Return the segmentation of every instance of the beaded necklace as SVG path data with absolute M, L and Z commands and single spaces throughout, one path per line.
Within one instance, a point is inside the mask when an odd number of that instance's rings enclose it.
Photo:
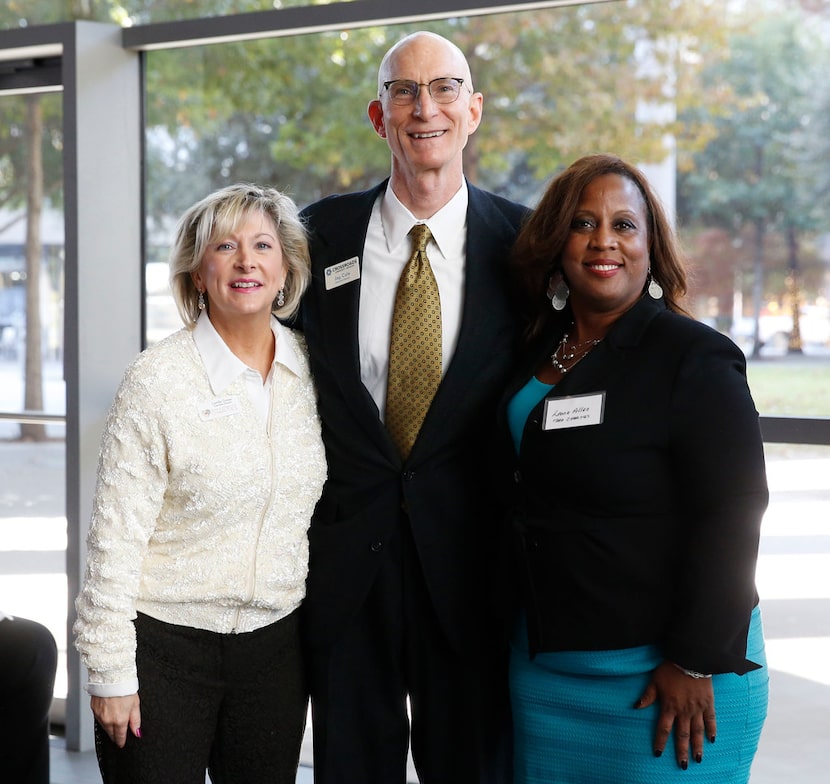
M 553 367 L 563 375 L 567 374 L 570 370 L 590 352 L 602 339 L 591 339 L 577 343 L 572 343 L 569 350 L 567 345 L 569 338 L 568 332 L 565 332 L 557 347 L 550 357 Z

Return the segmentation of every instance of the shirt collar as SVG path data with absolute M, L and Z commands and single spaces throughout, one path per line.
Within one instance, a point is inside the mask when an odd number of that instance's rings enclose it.
M 232 352 L 213 326 L 206 312 L 202 312 L 199 317 L 193 330 L 193 338 L 202 359 L 213 393 L 219 394 L 241 375 L 252 369 L 250 368 Z M 287 329 L 272 314 L 271 319 L 271 328 L 275 337 L 276 347 L 274 362 L 282 365 L 299 377 L 301 368 L 292 344 L 287 338 Z
M 467 232 L 458 230 L 465 226 L 468 202 L 468 188 L 465 180 L 453 198 L 433 215 L 425 220 L 419 220 L 400 202 L 392 189 L 391 179 L 387 186 L 381 206 L 381 217 L 388 250 L 391 254 L 404 242 L 409 242 L 407 234 L 415 223 L 426 223 L 440 252 L 445 258 L 462 255 Z

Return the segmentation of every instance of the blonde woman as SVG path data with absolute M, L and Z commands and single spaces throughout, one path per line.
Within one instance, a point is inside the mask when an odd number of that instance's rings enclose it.
M 76 644 L 87 667 L 99 762 L 104 782 L 204 782 L 206 769 L 214 781 L 295 782 L 306 711 L 306 694 L 299 647 L 297 610 L 304 597 L 308 556 L 307 527 L 327 474 L 314 393 L 303 340 L 276 320 L 294 314 L 309 278 L 306 236 L 293 201 L 276 190 L 243 184 L 221 189 L 191 207 L 179 221 L 171 261 L 171 286 L 186 327 L 141 353 L 126 372 L 105 426 L 89 540 L 86 579 L 77 601 Z

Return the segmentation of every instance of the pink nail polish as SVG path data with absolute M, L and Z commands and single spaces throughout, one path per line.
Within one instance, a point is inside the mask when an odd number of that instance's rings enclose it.
M 135 737 L 140 738 L 142 737 L 140 728 L 136 728 L 135 732 L 134 733 Z

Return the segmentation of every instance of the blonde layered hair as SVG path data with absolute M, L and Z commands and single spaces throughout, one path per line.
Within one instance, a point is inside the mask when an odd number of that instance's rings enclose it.
M 302 296 L 310 281 L 310 259 L 306 230 L 300 219 L 298 208 L 290 197 L 273 188 L 244 183 L 229 186 L 212 193 L 188 209 L 178 221 L 170 257 L 170 285 L 179 312 L 185 324 L 191 326 L 195 324 L 200 312 L 198 306 L 199 293 L 192 279 L 192 273 L 199 269 L 207 247 L 216 240 L 233 232 L 253 213 L 260 213 L 271 218 L 276 228 L 287 274 L 284 286 L 284 304 L 279 307 L 273 302 L 272 311 L 280 319 L 288 319 L 296 313 Z

